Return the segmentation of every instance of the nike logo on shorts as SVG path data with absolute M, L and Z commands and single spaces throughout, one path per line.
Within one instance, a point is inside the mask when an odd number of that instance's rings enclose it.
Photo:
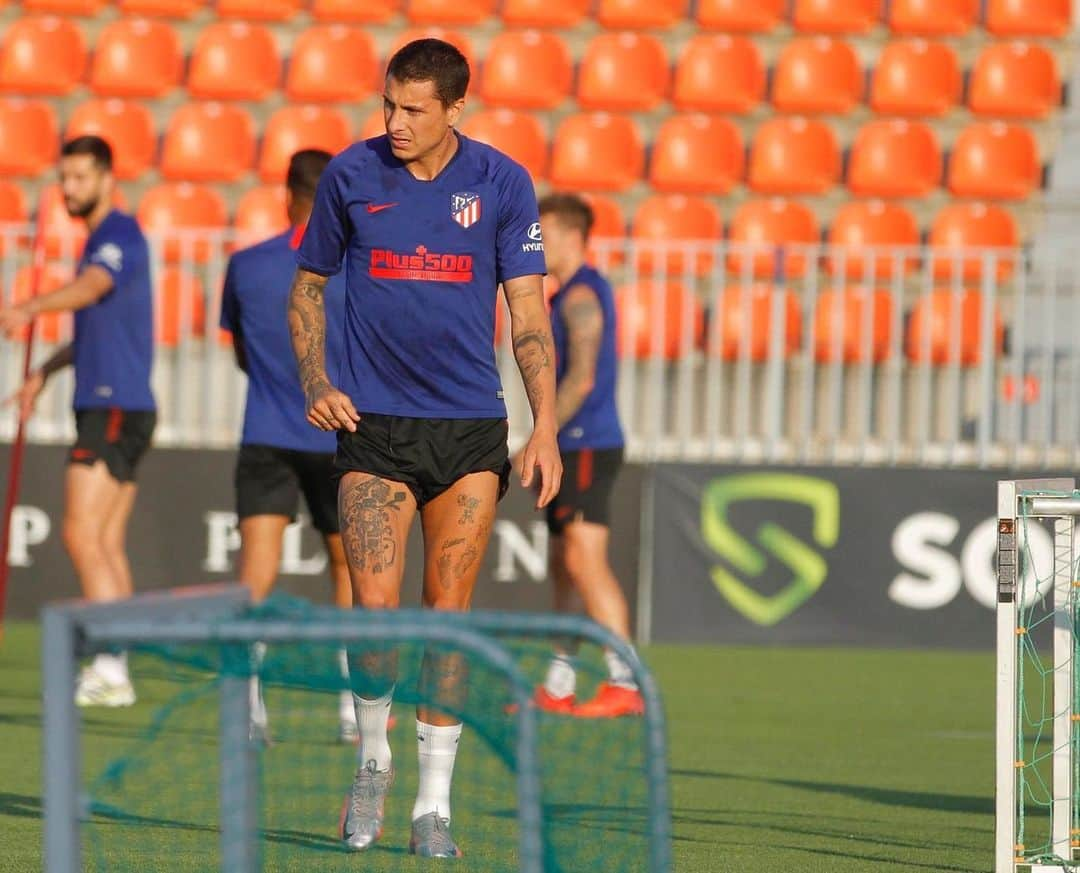
M 367 211 L 370 215 L 399 205 L 395 202 L 391 203 L 383 204 L 373 204 L 371 203 L 367 204 Z

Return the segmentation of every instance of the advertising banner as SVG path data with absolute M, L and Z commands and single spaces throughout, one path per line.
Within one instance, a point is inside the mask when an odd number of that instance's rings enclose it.
M 128 535 L 128 550 L 137 589 L 142 590 L 233 580 L 240 542 L 234 509 L 233 480 L 235 452 L 151 449 L 139 469 L 139 493 Z M 8 616 L 34 617 L 44 602 L 80 595 L 76 580 L 62 544 L 63 481 L 67 448 L 58 446 L 30 446 L 25 453 L 21 494 L 13 518 L 8 559 L 11 570 L 8 593 Z M 543 514 L 533 508 L 535 498 L 515 482 L 501 504 L 473 602 L 479 608 L 549 610 L 552 592 L 547 580 L 548 533 Z M 281 566 L 280 589 L 328 603 L 330 594 L 325 553 L 304 512 L 286 531 Z M 636 596 L 642 469 L 628 464 L 621 474 L 613 501 L 611 561 L 633 605 Z M 409 544 L 403 603 L 419 606 L 422 554 L 418 519 Z M 10 446 L 0 446 L 0 469 L 7 470 Z
M 996 513 L 996 481 L 1049 475 L 990 471 L 877 468 L 759 468 L 669 464 L 655 468 L 650 611 L 645 620 L 652 640 L 724 643 L 779 643 L 946 647 L 991 647 L 994 639 Z M 1050 573 L 1053 563 L 1051 536 L 1043 527 L 1030 526 L 1030 559 L 1022 569 L 1029 574 Z

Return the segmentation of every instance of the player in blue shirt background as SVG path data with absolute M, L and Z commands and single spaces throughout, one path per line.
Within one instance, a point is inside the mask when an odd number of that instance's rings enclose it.
M 286 179 L 286 207 L 291 229 L 270 239 L 235 253 L 229 261 L 223 292 L 220 325 L 232 333 L 238 366 L 249 376 L 244 421 L 235 474 L 237 510 L 241 540 L 239 579 L 251 589 L 253 601 L 259 602 L 269 594 L 278 575 L 285 529 L 295 518 L 302 492 L 315 528 L 322 535 L 327 552 L 336 606 L 351 608 L 351 586 L 339 529 L 333 457 L 336 444 L 335 435 L 314 429 L 305 420 L 306 404 L 292 352 L 286 313 L 297 249 L 307 224 L 318 180 L 332 156 L 323 150 L 303 150 L 291 156 Z M 326 357 L 331 372 L 336 372 L 342 355 L 345 281 L 337 276 L 328 282 L 324 291 L 327 316 Z M 339 707 L 339 737 L 345 742 L 359 739 L 351 692 L 343 691 Z M 257 739 L 268 739 L 268 720 L 259 682 L 252 677 L 252 732 Z M 342 652 L 343 677 L 348 676 Z
M 334 158 L 320 182 L 310 222 L 298 254 L 289 317 L 311 424 L 338 434 L 339 507 L 355 605 L 369 610 L 399 606 L 407 534 L 418 511 L 424 536 L 423 604 L 430 609 L 467 610 L 500 497 L 509 482 L 506 411 L 495 360 L 494 323 L 497 289 L 501 283 L 510 307 L 514 351 L 532 408 L 535 426 L 523 454 L 523 484 L 529 485 L 539 469 L 538 507 L 546 506 L 558 490 L 562 472 L 556 438 L 554 345 L 541 291 L 545 264 L 535 194 L 527 171 L 499 151 L 456 133 L 469 80 L 469 66 L 458 49 L 441 40 L 425 39 L 406 44 L 389 61 L 384 90 L 385 135 L 356 143 Z M 466 692 L 465 665 L 461 656 L 426 653 L 420 680 L 433 696 L 416 710 L 420 784 L 412 812 L 411 852 L 426 857 L 456 857 L 462 854 L 450 835 L 450 788 Z M 342 820 L 342 836 L 350 850 L 365 850 L 381 836 L 386 795 L 394 778 L 386 725 L 396 677 L 396 654 L 350 650 L 350 670 L 361 736 L 357 770 Z M 344 259 L 346 275 L 345 358 L 338 377 L 326 372 L 326 278 L 338 272 Z
M 623 459 L 624 438 L 616 406 L 616 307 L 610 283 L 586 260 L 587 243 L 593 222 L 593 211 L 583 199 L 573 194 L 551 194 L 539 201 L 539 209 L 549 271 L 560 284 L 550 302 L 557 363 L 556 410 L 565 475 L 559 494 L 547 507 L 547 521 L 551 533 L 550 564 L 557 610 L 567 611 L 574 591 L 580 595 L 589 616 L 629 642 L 630 636 L 628 603 L 608 560 L 611 494 Z M 570 652 L 560 653 L 551 661 L 544 683 L 536 690 L 536 703 L 543 709 L 592 719 L 642 714 L 645 704 L 628 666 L 612 651 L 605 652 L 609 676 L 590 701 L 576 704 L 576 674 Z
M 125 547 L 126 528 L 136 499 L 135 471 L 150 444 L 157 415 L 150 384 L 153 349 L 152 293 L 148 245 L 134 218 L 113 208 L 112 152 L 107 142 L 96 136 L 81 136 L 63 144 L 58 173 L 67 213 L 86 222 L 89 234 L 74 280 L 61 288 L 0 311 L 0 329 L 12 337 L 42 312 L 74 311 L 74 340 L 61 348 L 32 373 L 18 397 L 22 416 L 28 416 L 48 378 L 63 367 L 74 365 L 77 439 L 70 451 L 65 476 L 63 540 L 87 600 L 112 601 L 129 597 L 134 589 Z M 100 654 L 80 672 L 75 701 L 81 705 L 124 706 L 135 702 L 124 652 Z

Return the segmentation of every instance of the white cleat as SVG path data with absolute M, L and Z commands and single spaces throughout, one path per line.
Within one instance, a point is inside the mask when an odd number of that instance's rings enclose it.
M 101 706 L 108 707 L 125 707 L 133 705 L 136 701 L 134 689 L 129 679 L 116 682 L 103 675 L 91 666 L 87 666 L 80 671 L 75 690 L 75 704 L 81 707 Z

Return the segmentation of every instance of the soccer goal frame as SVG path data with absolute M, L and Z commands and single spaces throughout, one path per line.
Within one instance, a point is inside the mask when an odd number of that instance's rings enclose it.
M 666 735 L 663 711 L 656 682 L 629 645 L 595 623 L 578 616 L 484 611 L 454 614 L 407 610 L 350 613 L 348 621 L 251 620 L 247 588 L 237 585 L 202 586 L 138 595 L 125 601 L 102 604 L 74 601 L 46 607 L 42 621 L 44 873 L 77 873 L 82 870 L 81 826 L 89 813 L 81 792 L 80 713 L 72 698 L 79 658 L 107 647 L 211 643 L 224 647 L 239 667 L 234 674 L 222 671 L 219 699 L 219 837 L 221 869 L 230 873 L 255 873 L 259 870 L 257 764 L 249 736 L 248 652 L 254 642 L 343 644 L 413 642 L 445 644 L 479 658 L 507 680 L 516 721 L 516 795 L 520 871 L 524 873 L 543 873 L 545 857 L 538 715 L 532 699 L 533 686 L 501 638 L 580 639 L 614 651 L 631 669 L 645 699 L 644 736 L 647 760 L 649 873 L 668 873 L 671 869 L 671 826 Z
M 1080 515 L 1080 493 L 1076 492 L 1073 478 L 998 481 L 997 496 L 996 717 L 995 873 L 1015 873 L 1019 870 L 1041 873 L 1074 869 L 1080 848 L 1075 821 L 1077 803 L 1074 767 L 1078 766 L 1076 742 L 1079 714 L 1074 682 L 1077 678 L 1074 590 L 1080 583 L 1075 577 L 1075 518 Z M 1018 839 L 1018 820 L 1024 800 L 1019 775 L 1025 764 L 1023 757 L 1024 730 L 1018 698 L 1023 639 L 1028 629 L 1022 626 L 1023 611 L 1019 600 L 1024 597 L 1021 531 L 1025 519 L 1052 521 L 1053 560 L 1052 591 L 1044 594 L 1053 613 L 1052 634 L 1052 725 L 1050 829 L 1050 858 L 1027 857 Z

